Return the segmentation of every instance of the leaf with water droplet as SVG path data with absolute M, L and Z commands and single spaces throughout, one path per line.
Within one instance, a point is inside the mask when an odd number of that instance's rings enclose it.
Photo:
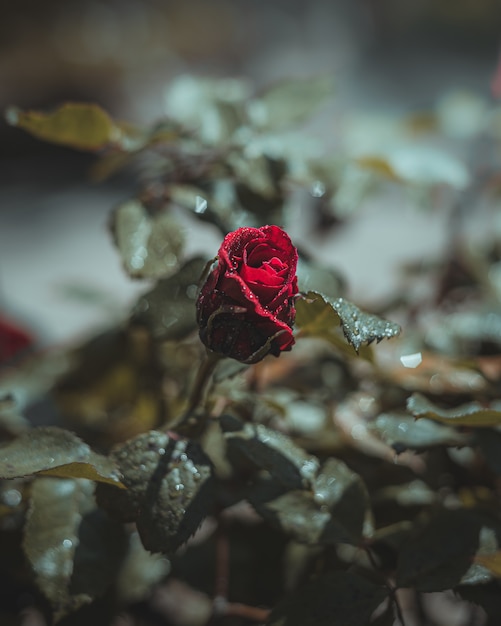
M 132 278 L 163 278 L 171 275 L 179 268 L 179 260 L 184 244 L 184 235 L 181 228 L 175 219 L 167 211 L 162 211 L 156 214 L 150 214 L 139 200 L 129 200 L 116 208 L 112 215 L 111 222 L 111 228 L 115 243 L 121 255 L 125 270 Z
M 455 429 L 426 419 L 416 421 L 413 417 L 404 414 L 392 413 L 383 413 L 369 423 L 369 429 L 377 434 L 387 444 L 393 446 L 396 451 L 401 452 L 406 449 L 419 450 L 426 449 L 436 446 L 467 446 L 471 439 L 467 434 L 461 433 Z
M 32 485 L 30 506 L 24 530 L 23 549 L 33 568 L 38 586 L 50 601 L 55 613 L 56 621 L 104 592 L 115 576 L 126 547 L 124 528 L 111 520 L 101 511 L 96 509 L 93 494 L 93 485 L 85 480 L 56 480 L 49 478 L 37 478 Z
M 182 266 L 177 273 L 168 278 L 158 280 L 155 286 L 149 291 L 141 296 L 132 311 L 131 322 L 147 327 L 156 339 L 166 340 L 179 339 L 184 337 L 197 328 L 195 303 L 198 293 L 198 284 L 204 268 L 206 261 L 200 257 L 195 257 Z
M 92 484 L 86 481 L 64 480 L 56 480 L 49 478 L 39 478 L 32 484 L 30 508 L 24 530 L 23 549 L 34 571 L 37 584 L 53 606 L 57 617 L 61 617 L 65 614 L 92 600 L 91 596 L 84 594 L 71 597 L 69 586 L 73 569 L 75 551 L 78 544 L 78 529 L 84 512 L 92 509 Z
M 377 316 L 363 312 L 357 307 L 343 298 L 332 299 L 325 295 L 315 291 L 310 291 L 296 302 L 296 317 L 295 324 L 299 331 L 298 337 L 317 337 L 325 339 L 351 356 L 351 351 L 347 349 L 346 343 L 338 333 L 336 329 L 341 325 L 345 338 L 354 349 L 365 358 L 372 361 L 372 352 L 366 348 L 363 352 L 363 344 L 370 344 L 375 340 L 380 341 L 384 338 L 390 338 L 399 334 L 400 328 L 397 324 L 385 320 Z
M 0 478 L 14 478 L 38 474 L 44 474 L 66 478 L 85 478 L 114 485 L 116 487 L 123 487 L 120 481 L 120 476 L 117 466 L 108 458 L 92 451 L 88 445 L 75 435 L 67 430 L 56 427 L 44 427 L 30 430 L 0 448 Z
M 445 409 L 439 408 L 424 396 L 418 393 L 414 393 L 407 401 L 407 410 L 416 418 L 427 418 L 439 422 L 453 426 L 482 427 L 489 427 L 501 425 L 501 410 L 497 408 L 491 408 L 482 406 L 479 402 L 473 402 L 461 405 L 453 408 Z
M 96 494 L 98 504 L 119 521 L 135 521 L 144 547 L 153 552 L 172 553 L 196 531 L 204 517 L 210 512 L 213 504 L 213 480 L 212 465 L 198 443 L 177 437 L 171 439 L 165 432 L 152 431 L 142 434 L 115 448 L 111 456 L 119 466 L 127 491 L 111 490 L 105 485 L 99 485 Z
M 51 112 L 29 111 L 23 111 L 15 107 L 9 108 L 6 113 L 6 119 L 9 124 L 23 129 L 37 138 L 50 142 L 63 145 L 82 150 L 96 151 L 121 140 L 125 130 L 112 120 L 106 111 L 96 104 L 86 103 L 66 102 Z
M 244 458 L 256 468 L 268 471 L 280 484 L 289 489 L 301 489 L 310 484 L 316 475 L 319 465 L 317 458 L 307 454 L 286 435 L 261 424 L 244 423 L 234 417 L 225 415 L 221 417 L 220 423 L 225 436 L 227 447 L 227 453 L 230 461 L 238 467 Z
M 266 519 L 300 542 L 311 544 L 333 545 L 339 543 L 359 544 L 362 538 L 372 527 L 368 493 L 364 483 L 360 476 L 349 469 L 343 462 L 329 457 L 311 483 L 311 489 L 289 491 L 278 496 L 264 483 L 252 491 L 249 499 L 258 512 Z
M 371 617 L 375 610 L 388 597 L 388 590 L 384 586 L 375 584 L 352 572 L 346 571 L 332 571 L 313 579 L 309 583 L 281 601 L 272 611 L 265 626 L 359 626 L 368 625 Z

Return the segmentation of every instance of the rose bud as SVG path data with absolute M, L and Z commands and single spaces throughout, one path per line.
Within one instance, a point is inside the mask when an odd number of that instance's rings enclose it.
M 213 352 L 247 363 L 256 363 L 269 353 L 277 356 L 283 351 L 290 350 L 294 342 L 292 330 L 295 316 L 294 300 L 298 291 L 296 274 L 297 252 L 288 235 L 280 227 L 270 225 L 259 228 L 244 227 L 228 234 L 222 242 L 217 259 L 200 291 L 197 303 L 197 317 L 202 342 Z

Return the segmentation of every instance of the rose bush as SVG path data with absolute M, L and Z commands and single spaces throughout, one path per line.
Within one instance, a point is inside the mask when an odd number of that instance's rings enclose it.
M 260 228 L 244 227 L 228 234 L 223 241 L 219 250 L 216 264 L 211 270 L 200 292 L 197 302 L 197 317 L 200 330 L 200 338 L 209 349 L 219 354 L 247 363 L 254 363 L 269 353 L 278 356 L 282 351 L 289 350 L 294 343 L 292 328 L 295 316 L 294 300 L 298 291 L 296 274 L 297 252 L 288 235 L 280 227 L 269 225 Z

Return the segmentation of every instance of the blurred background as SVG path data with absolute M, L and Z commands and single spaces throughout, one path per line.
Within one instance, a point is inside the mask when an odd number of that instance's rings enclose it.
M 303 129 L 305 139 L 320 137 L 331 154 L 348 153 L 354 145 L 370 146 L 371 154 L 399 133 L 401 122 L 418 125 L 434 119 L 438 140 L 449 161 L 437 163 L 437 178 L 454 192 L 442 210 L 418 207 L 419 199 L 387 193 L 361 199 L 355 211 L 349 201 L 336 219 L 345 223 L 321 233 L 298 206 L 288 226 L 292 234 L 324 263 L 341 271 L 347 278 L 350 298 L 362 305 L 372 305 L 398 291 L 401 265 L 440 255 L 448 240 L 448 208 L 468 191 L 479 170 L 491 170 L 499 157 L 496 142 L 484 150 L 487 119 L 489 137 L 501 138 L 498 104 L 501 93 L 501 73 L 499 69 L 501 10 L 500 0 L 337 0 L 329 1 L 159 0 L 53 0 L 49 3 L 24 0 L 4 6 L 0 23 L 0 110 L 15 105 L 25 109 L 49 109 L 67 100 L 97 102 L 115 118 L 146 125 L 167 113 L 166 96 L 173 81 L 181 75 L 245 78 L 257 90 L 285 77 L 331 76 L 335 95 Z M 137 180 L 124 174 L 103 183 L 90 182 L 87 175 L 95 156 L 38 141 L 2 120 L 0 124 L 0 314 L 33 332 L 41 346 L 75 340 L 123 313 L 125 307 L 144 286 L 128 279 L 110 239 L 107 226 L 110 209 L 137 192 Z M 467 203 L 465 223 L 479 228 L 479 237 L 485 236 L 499 207 L 495 198 L 484 203 Z M 187 235 L 209 258 L 216 252 L 221 236 L 213 230 L 200 228 Z

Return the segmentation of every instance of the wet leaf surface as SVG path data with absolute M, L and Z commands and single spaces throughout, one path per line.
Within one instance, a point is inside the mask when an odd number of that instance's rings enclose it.
M 20 127 L 36 137 L 43 140 L 83 150 L 95 151 L 121 139 L 122 131 L 102 108 L 95 104 L 77 103 L 68 102 L 48 113 L 37 111 L 23 111 L 14 107 L 7 110 L 6 117 L 9 124 Z
M 93 508 L 92 492 L 94 487 L 88 481 L 60 480 L 49 478 L 40 478 L 33 482 L 30 508 L 24 532 L 24 551 L 34 570 L 38 585 L 51 603 L 57 615 L 61 616 L 92 600 L 88 594 L 79 594 L 72 597 L 68 589 L 74 566 L 75 551 L 79 542 L 78 534 L 82 516 Z
M 362 479 L 339 460 L 331 458 L 326 461 L 312 482 L 311 489 L 291 491 L 275 496 L 273 488 L 265 482 L 251 493 L 250 501 L 260 514 L 300 542 L 311 544 L 333 545 L 337 543 L 347 543 L 358 545 L 364 533 L 366 524 L 370 524 L 370 514 L 368 494 Z
M 489 427 L 501 424 L 501 410 L 482 406 L 479 402 L 473 402 L 450 409 L 443 409 L 438 407 L 419 393 L 415 393 L 407 400 L 407 409 L 415 418 L 427 418 L 445 424 L 456 426 L 481 427 Z
M 131 316 L 131 321 L 144 326 L 149 329 L 155 339 L 170 340 L 183 338 L 196 328 L 196 313 L 195 304 L 198 292 L 198 286 L 206 261 L 199 257 L 192 259 L 182 266 L 176 274 L 168 278 L 158 280 L 153 289 L 141 296 L 133 309 Z
M 92 451 L 88 445 L 70 431 L 55 427 L 44 427 L 28 431 L 16 439 L 0 448 L 0 478 L 14 478 L 38 474 L 49 474 L 53 476 L 68 478 L 85 478 L 114 485 L 115 488 L 121 486 L 119 472 L 117 466 L 109 459 Z
M 357 307 L 343 298 L 332 299 L 317 292 L 311 291 L 304 295 L 304 299 L 299 299 L 296 305 L 297 312 L 296 319 L 296 325 L 300 331 L 300 336 L 320 337 L 326 339 L 338 347 L 342 344 L 335 332 L 336 326 L 341 326 L 346 339 L 358 354 L 364 344 L 368 345 L 375 340 L 379 343 L 384 337 L 389 338 L 399 335 L 400 327 L 395 323 L 384 320 L 380 317 L 363 312 Z
M 275 480 L 285 487 L 291 489 L 300 489 L 310 484 L 315 477 L 319 464 L 318 459 L 305 453 L 302 449 L 295 445 L 291 439 L 285 435 L 261 424 L 244 424 L 235 418 L 224 416 L 220 420 L 227 444 L 229 458 L 238 464 L 238 459 L 244 457 L 257 468 L 268 471 Z
M 303 626 L 307 624 L 311 626 L 364 626 L 369 624 L 371 615 L 387 596 L 387 590 L 370 582 L 354 573 L 346 572 L 331 572 L 312 581 L 292 596 L 281 602 L 272 612 L 267 622 L 267 626 Z
M 405 414 L 396 414 L 386 413 L 380 415 L 370 423 L 369 427 L 372 431 L 377 433 L 382 440 L 393 447 L 396 451 L 401 452 L 406 449 L 420 450 L 436 446 L 457 446 L 468 445 L 471 441 L 471 437 L 466 434 L 460 433 L 454 428 L 436 423 L 428 419 L 417 420 Z
M 179 257 L 183 248 L 184 239 L 182 231 L 174 218 L 166 212 L 160 212 L 152 216 L 138 200 L 131 200 L 117 207 L 112 215 L 111 227 L 115 242 L 121 256 L 126 271 L 132 278 L 163 278 L 172 274 L 176 271 L 179 265 Z
M 118 495 L 102 484 L 96 491 L 97 501 L 111 516 L 120 521 L 135 521 L 144 547 L 151 552 L 172 553 L 196 531 L 204 517 L 210 513 L 213 505 L 213 488 L 212 465 L 198 444 L 178 437 L 170 438 L 167 434 L 157 431 L 149 431 L 116 448 L 110 456 L 118 465 L 123 476 L 123 482 L 128 489 Z

